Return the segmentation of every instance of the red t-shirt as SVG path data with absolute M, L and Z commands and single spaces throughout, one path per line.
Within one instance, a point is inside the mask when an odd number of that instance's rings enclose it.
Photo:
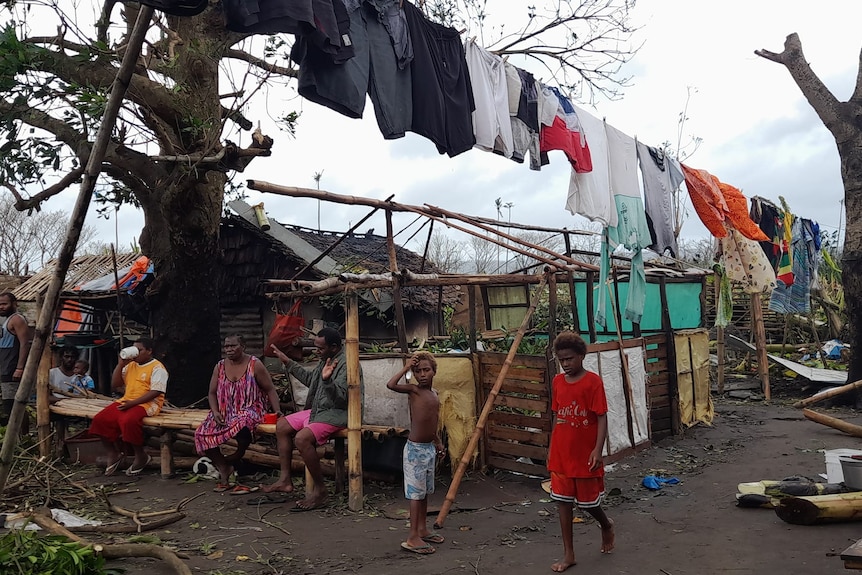
M 573 383 L 567 383 L 565 374 L 556 375 L 552 383 L 552 398 L 551 407 L 556 416 L 556 422 L 552 432 L 548 463 L 549 471 L 560 473 L 566 477 L 577 478 L 600 477 L 604 475 L 603 465 L 591 472 L 588 463 L 590 454 L 596 445 L 598 433 L 598 416 L 608 413 L 607 402 L 602 380 L 596 373 L 587 371 L 580 379 Z

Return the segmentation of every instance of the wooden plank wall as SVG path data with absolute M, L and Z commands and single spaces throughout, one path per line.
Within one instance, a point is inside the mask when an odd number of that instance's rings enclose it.
M 485 427 L 483 441 L 483 460 L 492 467 L 537 476 L 547 476 L 546 461 L 551 432 L 550 395 L 550 376 L 545 358 L 540 356 L 516 355 L 503 383 Z M 672 371 L 672 351 L 664 333 L 644 336 L 647 364 L 650 435 L 652 442 L 673 434 L 679 429 L 679 419 L 675 375 Z M 479 405 L 483 405 L 501 370 L 507 354 L 483 352 L 478 354 L 482 396 Z M 590 344 L 590 351 L 608 344 Z

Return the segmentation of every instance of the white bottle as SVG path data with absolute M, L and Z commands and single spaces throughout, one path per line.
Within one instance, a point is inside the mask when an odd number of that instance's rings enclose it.
M 139 349 L 135 346 L 130 346 L 122 349 L 119 353 L 120 358 L 124 360 L 133 359 L 137 357 L 139 353 Z

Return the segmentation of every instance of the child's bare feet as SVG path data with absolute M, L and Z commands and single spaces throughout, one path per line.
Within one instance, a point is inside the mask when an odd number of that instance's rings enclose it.
M 567 557 L 551 566 L 552 571 L 557 572 L 562 572 L 566 571 L 570 567 L 577 565 L 573 555 L 572 557 Z
M 615 545 L 615 541 L 614 522 L 608 519 L 610 525 L 606 528 L 602 527 L 601 531 L 602 535 L 602 539 L 601 552 L 607 554 L 611 553 Z

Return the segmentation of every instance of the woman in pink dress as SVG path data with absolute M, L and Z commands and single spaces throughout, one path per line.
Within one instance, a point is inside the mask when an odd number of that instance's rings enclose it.
M 245 353 L 245 341 L 241 335 L 232 335 L 225 338 L 224 347 L 225 358 L 216 364 L 211 378 L 208 397 L 210 412 L 195 433 L 195 447 L 199 453 L 207 455 L 219 471 L 220 479 L 214 491 L 221 492 L 230 490 L 231 494 L 243 494 L 257 490 L 240 484 L 230 485 L 230 479 L 234 465 L 240 461 L 251 442 L 253 432 L 265 415 L 267 399 L 277 415 L 282 416 L 278 395 L 268 371 L 258 358 Z M 228 457 L 222 454 L 220 446 L 232 438 L 237 442 L 237 451 Z

